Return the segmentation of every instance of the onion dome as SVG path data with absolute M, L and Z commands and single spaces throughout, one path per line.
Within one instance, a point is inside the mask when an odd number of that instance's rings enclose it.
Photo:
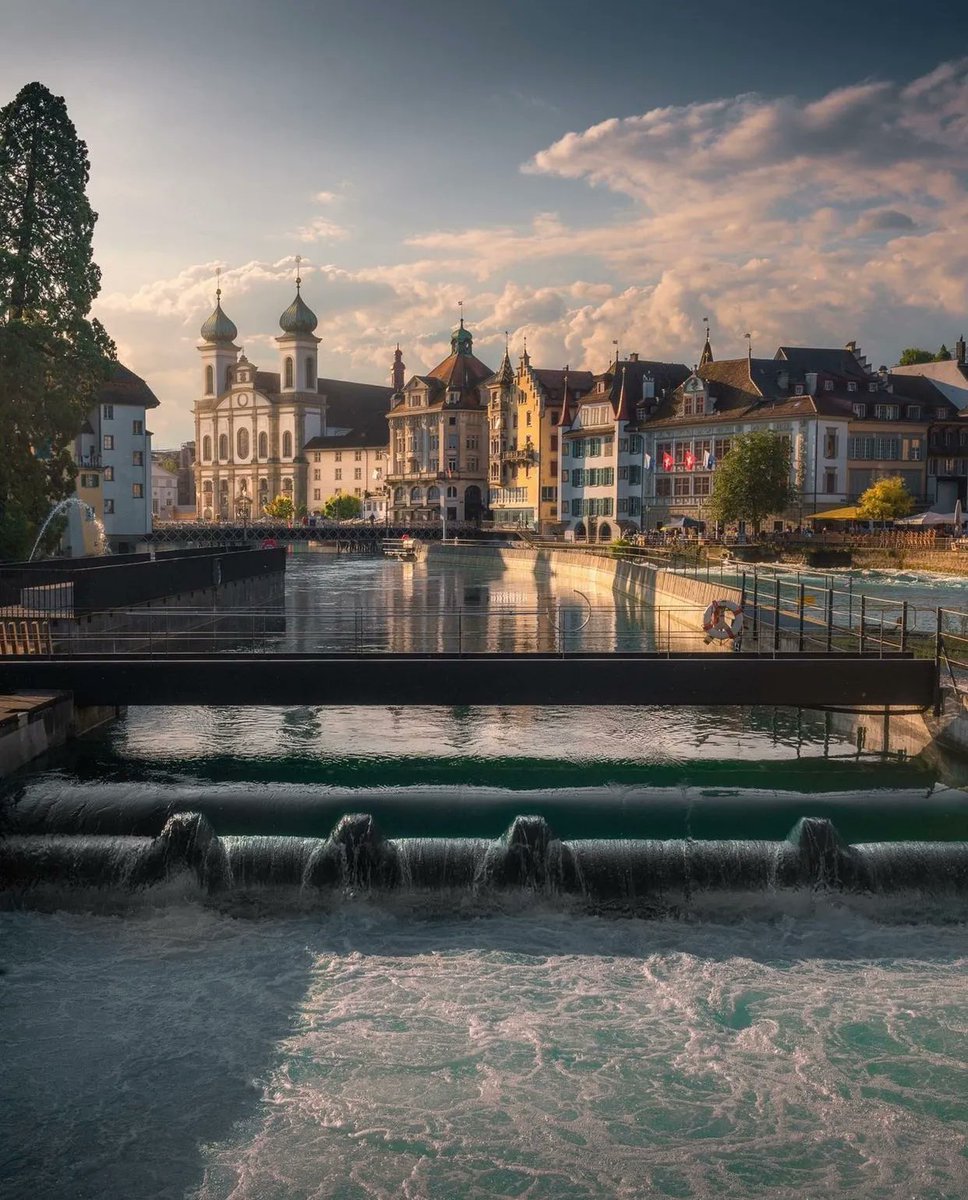
M 237 326 L 226 315 L 222 309 L 220 303 L 221 292 L 219 288 L 216 293 L 216 308 L 201 328 L 201 337 L 207 342 L 217 344 L 232 343 L 238 334 Z
M 317 326 L 318 322 L 316 315 L 301 298 L 300 289 L 301 279 L 296 279 L 297 293 L 293 303 L 280 315 L 279 324 L 285 334 L 312 334 Z

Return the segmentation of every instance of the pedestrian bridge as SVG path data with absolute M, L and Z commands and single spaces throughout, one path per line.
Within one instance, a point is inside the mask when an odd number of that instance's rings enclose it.
M 77 705 L 300 705 L 459 706 L 754 705 L 847 708 L 898 706 L 922 710 L 934 703 L 939 678 L 935 660 L 903 654 L 689 654 L 615 651 L 608 653 L 367 653 L 363 654 L 191 653 L 0 657 L 0 694 L 30 690 L 72 692 Z

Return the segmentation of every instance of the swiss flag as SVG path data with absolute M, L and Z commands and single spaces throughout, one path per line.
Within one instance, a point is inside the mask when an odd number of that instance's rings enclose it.
M 684 457 L 684 463 L 687 470 L 692 470 L 695 468 L 696 462 L 695 456 L 692 450 L 686 450 Z
M 662 456 L 662 462 L 663 470 L 668 471 L 673 471 L 674 461 L 671 452 L 665 451 Z

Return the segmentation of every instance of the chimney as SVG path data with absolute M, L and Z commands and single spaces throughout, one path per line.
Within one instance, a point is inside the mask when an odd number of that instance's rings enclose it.
M 958 340 L 955 347 L 956 355 L 955 353 L 956 360 L 959 365 L 966 365 L 966 344 L 964 336 L 963 334 Z
M 639 361 L 639 354 L 636 352 L 629 354 L 629 362 L 636 363 Z

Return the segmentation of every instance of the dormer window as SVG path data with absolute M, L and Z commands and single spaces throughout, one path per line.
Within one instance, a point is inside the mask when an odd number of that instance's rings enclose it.
M 948 416 L 948 410 L 943 407 L 939 407 L 935 409 L 935 418 L 939 420 L 945 420 Z
M 421 394 L 418 392 L 414 392 L 409 395 L 408 404 L 409 407 L 419 407 L 421 404 Z
M 450 391 L 448 394 L 448 403 L 454 405 L 460 402 L 460 391 Z
M 800 396 L 804 394 L 804 384 L 796 384 L 795 387 L 795 395 Z
M 830 379 L 824 380 L 824 391 L 830 392 L 834 390 L 834 381 Z
M 912 405 L 906 409 L 906 415 L 908 419 L 917 420 L 921 419 L 921 407 Z
M 598 394 L 605 394 L 606 390 L 606 381 L 598 381 L 597 385 L 596 390 Z
M 868 389 L 870 393 L 876 393 L 879 385 L 875 381 L 868 384 Z
M 857 392 L 857 383 L 853 381 L 849 381 L 847 385 L 848 392 Z
M 860 403 L 853 403 L 852 408 L 853 414 L 855 418 L 862 419 L 866 418 L 867 408 L 866 404 Z

